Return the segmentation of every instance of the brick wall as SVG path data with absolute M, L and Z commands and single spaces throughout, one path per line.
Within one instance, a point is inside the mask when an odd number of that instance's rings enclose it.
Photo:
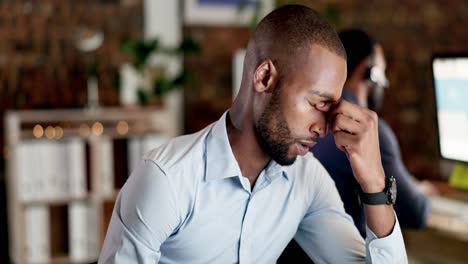
M 137 37 L 142 31 L 142 5 L 140 0 L 123 1 L 58 0 L 17 0 L 13 1 L 0 1 L 0 100 L 1 108 L 68 107 L 78 107 L 86 104 L 86 77 L 85 70 L 86 66 L 96 62 L 99 75 L 100 94 L 104 105 L 112 105 L 117 103 L 117 94 L 112 85 L 112 79 L 122 58 L 119 49 L 120 43 L 125 39 Z M 76 48 L 76 30 L 81 27 L 103 30 L 105 38 L 104 43 L 96 52 L 88 53 L 80 51 Z
M 185 27 L 184 34 L 191 37 L 201 45 L 203 53 L 199 56 L 189 57 L 185 59 L 184 66 L 194 74 L 194 81 L 187 86 L 185 90 L 185 129 L 188 134 L 199 130 L 218 119 L 221 115 L 230 105 L 232 101 L 232 57 L 235 51 L 241 48 L 245 48 L 250 36 L 250 31 L 244 27 Z

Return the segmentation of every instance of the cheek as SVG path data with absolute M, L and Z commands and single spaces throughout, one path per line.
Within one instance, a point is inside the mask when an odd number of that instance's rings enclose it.
M 316 116 L 318 111 L 314 110 L 310 105 L 307 100 L 303 99 L 304 100 L 300 100 L 290 101 L 288 105 L 284 112 L 285 113 L 285 117 L 288 122 L 289 126 L 291 130 L 300 130 L 310 122 Z
M 305 116 L 310 113 L 311 107 L 307 100 L 301 96 L 290 96 L 283 102 L 282 106 L 283 106 L 281 110 L 288 119 L 289 120 L 293 121 L 297 119 L 301 119 L 303 115 L 304 116 Z
M 322 112 L 310 107 L 310 106 L 306 108 L 298 106 L 295 111 L 291 111 L 291 115 L 286 119 L 292 135 L 294 137 L 306 137 L 310 136 L 312 127 L 318 124 L 322 125 L 321 124 L 326 121 L 326 113 Z
M 268 106 L 270 98 L 270 95 L 266 95 L 262 94 L 263 95 L 258 95 L 254 97 L 253 104 L 253 117 L 255 122 L 259 122 L 258 121 L 266 109 L 267 105 Z

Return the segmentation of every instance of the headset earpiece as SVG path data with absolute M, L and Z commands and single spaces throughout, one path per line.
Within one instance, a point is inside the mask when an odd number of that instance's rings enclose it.
M 363 79 L 367 81 L 372 81 L 371 76 L 372 68 L 374 67 L 370 66 L 367 66 L 364 73 Z

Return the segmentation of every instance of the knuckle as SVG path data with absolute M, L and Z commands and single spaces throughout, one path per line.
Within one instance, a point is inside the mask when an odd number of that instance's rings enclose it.
M 369 110 L 369 114 L 371 118 L 374 122 L 378 120 L 378 116 L 376 112 L 371 110 Z
M 336 117 L 336 122 L 340 122 L 340 124 L 343 120 L 343 115 L 342 114 L 338 114 Z
M 369 109 L 369 114 L 367 116 L 366 120 L 369 125 L 374 126 L 376 124 L 377 124 L 378 117 L 376 113 L 374 111 L 370 111 Z
M 353 158 L 357 156 L 356 150 L 355 152 L 353 149 L 350 149 L 349 148 L 348 153 L 349 158 Z

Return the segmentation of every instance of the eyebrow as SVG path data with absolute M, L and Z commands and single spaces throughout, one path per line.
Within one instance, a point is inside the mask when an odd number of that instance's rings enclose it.
M 309 90 L 308 93 L 316 95 L 323 98 L 327 99 L 332 102 L 336 102 L 338 100 L 334 99 L 334 98 L 331 94 L 327 93 L 320 92 L 315 90 Z

